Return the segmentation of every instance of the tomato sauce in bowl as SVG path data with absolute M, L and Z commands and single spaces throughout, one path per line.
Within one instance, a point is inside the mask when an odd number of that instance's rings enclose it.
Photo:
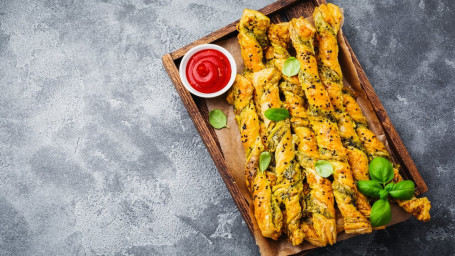
M 202 93 L 213 93 L 218 91 L 225 87 L 229 82 L 231 74 L 231 69 L 229 60 L 224 54 L 217 50 L 213 49 L 206 49 L 198 52 L 191 56 L 186 67 L 186 74 L 189 84 L 196 90 Z
M 225 49 L 217 45 L 207 44 L 197 46 L 188 51 L 183 58 L 179 70 L 181 79 L 185 87 L 193 94 L 202 97 L 209 98 L 219 96 L 228 90 L 235 80 L 236 72 L 236 67 L 235 62 L 231 54 Z

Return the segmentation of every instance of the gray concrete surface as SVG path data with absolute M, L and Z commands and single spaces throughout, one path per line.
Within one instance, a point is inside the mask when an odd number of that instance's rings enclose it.
M 258 255 L 258 250 L 168 77 L 161 64 L 160 56 L 186 44 L 239 18 L 243 8 L 260 8 L 273 1 L 228 0 L 224 1 L 196 0 L 79 1 L 49 0 L 44 1 L 0 0 L 0 255 Z M 408 0 L 404 1 L 340 1 L 335 2 L 345 9 L 346 19 L 344 30 L 365 70 L 430 189 L 427 195 L 433 203 L 431 222 L 426 223 L 410 220 L 382 231 L 348 240 L 331 247 L 317 250 L 310 255 L 454 255 L 455 217 L 454 175 L 455 74 L 455 14 L 453 1 Z

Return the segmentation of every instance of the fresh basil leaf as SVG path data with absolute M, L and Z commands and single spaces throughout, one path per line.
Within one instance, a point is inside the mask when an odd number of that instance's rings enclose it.
M 387 191 L 389 191 L 389 192 L 393 189 L 394 183 L 390 183 L 386 185 L 384 189 Z
M 386 190 L 381 190 L 379 194 L 380 199 L 382 199 L 386 200 L 388 198 L 389 192 Z
M 370 220 L 373 227 L 377 227 L 385 225 L 391 221 L 391 210 L 390 203 L 385 199 L 379 199 L 373 204 L 370 215 Z
M 404 180 L 394 184 L 392 190 L 389 192 L 391 196 L 395 198 L 404 200 L 408 200 L 412 198 L 415 192 L 415 185 L 413 181 L 409 180 Z
M 261 172 L 264 172 L 268 167 L 270 163 L 271 159 L 271 154 L 269 152 L 265 151 L 263 152 L 262 152 L 260 156 L 259 167 Z
M 270 108 L 266 110 L 264 114 L 267 119 L 274 121 L 280 121 L 285 119 L 289 117 L 290 115 L 288 110 L 284 108 Z
M 294 57 L 289 57 L 284 63 L 282 70 L 282 73 L 287 76 L 292 76 L 297 75 L 300 69 L 300 64 L 299 60 Z
M 393 168 L 392 164 L 386 159 L 382 157 L 376 157 L 370 162 L 369 167 L 369 173 L 372 180 L 375 180 L 380 182 L 383 184 L 385 184 L 393 179 L 394 175 Z
M 333 172 L 333 167 L 331 163 L 327 161 L 323 160 L 318 160 L 316 163 L 315 168 L 316 166 L 316 172 L 321 176 L 325 178 L 329 177 Z
M 371 197 L 376 198 L 380 197 L 380 193 L 383 189 L 382 185 L 378 182 L 373 180 L 360 180 L 362 181 L 357 181 L 357 186 L 360 192 L 365 195 Z
M 221 129 L 222 128 L 227 127 L 227 118 L 225 114 L 220 110 L 218 109 L 216 109 L 209 112 L 209 121 L 212 126 L 217 129 Z

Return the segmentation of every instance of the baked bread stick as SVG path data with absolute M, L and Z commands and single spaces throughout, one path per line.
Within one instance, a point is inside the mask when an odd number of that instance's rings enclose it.
M 253 73 L 253 85 L 258 96 L 256 97 L 259 101 L 261 108 L 261 112 L 264 117 L 264 122 L 267 132 L 267 150 L 274 156 L 275 162 L 275 172 L 277 177 L 276 182 L 272 187 L 273 192 L 278 202 L 284 207 L 286 218 L 285 223 L 289 239 L 295 245 L 300 244 L 304 238 L 304 234 L 300 228 L 300 220 L 302 216 L 302 208 L 300 199 L 302 194 L 303 187 L 302 180 L 303 180 L 301 167 L 295 159 L 295 153 L 294 144 L 291 133 L 290 123 L 287 119 L 275 122 L 265 118 L 264 112 L 270 108 L 281 108 L 282 104 L 279 94 L 278 83 L 281 79 L 281 75 L 280 71 L 274 68 L 269 68 Z
M 342 13 L 338 6 L 329 3 L 328 5 L 323 4 L 314 9 L 313 16 L 317 33 L 318 50 L 317 54 L 319 75 L 322 83 L 326 89 L 332 105 L 335 111 L 335 116 L 337 120 L 340 135 L 343 145 L 346 149 L 348 160 L 351 167 L 353 176 L 355 181 L 362 180 L 369 180 L 368 169 L 368 159 L 365 153 L 362 145 L 355 131 L 354 124 L 349 115 L 345 110 L 342 97 L 343 84 L 342 80 L 343 76 L 338 59 L 339 47 L 338 49 L 337 35 L 340 29 L 342 18 Z M 357 191 L 356 205 L 358 209 L 365 217 L 370 218 L 371 207 L 366 196 Z
M 360 107 L 353 97 L 345 90 L 343 97 L 344 103 L 347 111 L 355 122 L 357 126 L 356 131 L 368 154 L 370 161 L 376 157 L 382 157 L 386 158 L 393 163 L 393 159 L 381 141 L 377 137 L 368 127 L 368 123 L 362 112 Z M 431 208 L 431 204 L 427 197 L 418 198 L 414 196 L 411 200 L 401 200 L 395 199 L 399 206 L 419 220 L 425 222 L 431 219 L 429 212 Z M 398 170 L 399 166 L 394 163 L 394 183 L 403 180 Z
M 259 169 L 259 162 L 260 154 L 265 150 L 260 133 L 260 123 L 253 100 L 253 94 L 254 88 L 246 78 L 238 74 L 232 88 L 232 92 L 228 98 L 228 102 L 234 106 L 234 113 L 241 135 L 241 140 L 245 150 L 246 160 L 246 166 L 245 171 L 246 183 L 253 197 L 254 213 L 259 227 L 263 235 L 276 240 L 280 237 L 282 226 L 282 214 L 276 198 L 272 193 L 272 184 L 275 179 L 274 174 L 268 171 L 262 172 Z
M 306 112 L 304 100 L 304 95 L 298 80 L 298 76 L 288 77 L 283 75 L 284 80 L 280 83 L 279 88 L 281 93 L 285 99 L 283 103 L 288 110 L 290 114 L 291 127 L 295 134 L 297 147 L 296 155 L 299 163 L 303 168 L 307 178 L 308 187 L 305 196 L 306 208 L 305 210 L 307 217 L 301 221 L 301 228 L 305 235 L 305 239 L 314 245 L 319 246 L 324 246 L 328 244 L 332 244 L 336 242 L 336 229 L 335 212 L 333 195 L 331 184 L 329 180 L 318 175 L 315 170 L 315 163 L 318 158 L 318 151 L 315 137 L 309 125 L 308 117 Z M 290 56 L 287 50 L 291 43 L 289 35 L 289 23 L 280 23 L 275 25 L 271 25 L 268 32 L 269 41 L 273 50 L 273 54 L 270 59 L 274 66 L 281 70 L 284 62 Z
M 237 27 L 238 33 L 238 39 L 240 46 L 242 59 L 244 60 L 245 68 L 244 75 L 251 80 L 253 72 L 259 71 L 265 68 L 263 61 L 263 50 L 268 46 L 267 31 L 270 24 L 269 18 L 263 14 L 255 10 L 245 9 Z
M 346 233 L 368 233 L 372 231 L 371 223 L 356 209 L 355 200 L 357 196 L 356 188 L 348 162 L 345 149 L 342 144 L 333 110 L 328 94 L 319 77 L 317 63 L 314 50 L 314 38 L 316 31 L 314 27 L 304 18 L 292 19 L 290 23 L 290 36 L 297 54 L 297 58 L 300 62 L 301 66 L 299 73 L 299 80 L 308 101 L 308 115 L 311 126 L 316 137 L 320 157 L 331 162 L 334 171 L 333 174 L 334 180 L 332 184 L 333 192 L 338 207 L 344 218 L 344 227 Z
M 264 124 L 259 117 L 254 100 L 254 88 L 251 83 L 252 72 L 265 68 L 262 61 L 263 48 L 269 43 L 263 39 L 269 24 L 268 17 L 256 11 L 246 9 L 238 25 L 239 34 L 238 38 L 241 46 L 242 56 L 245 64 L 248 63 L 244 74 L 249 75 L 250 79 L 240 75 L 237 75 L 235 82 L 227 97 L 227 101 L 234 106 L 234 112 L 241 134 L 241 140 L 244 147 L 247 161 L 245 170 L 246 184 L 252 194 L 254 212 L 259 228 L 264 236 L 277 240 L 281 235 L 283 227 L 283 214 L 276 199 L 272 191 L 272 186 L 276 180 L 276 176 L 273 172 L 273 167 L 263 172 L 259 171 L 259 164 L 260 154 L 266 150 L 264 143 L 265 139 L 263 138 Z

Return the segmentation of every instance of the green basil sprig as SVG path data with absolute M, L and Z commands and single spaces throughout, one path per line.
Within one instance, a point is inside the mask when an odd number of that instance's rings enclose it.
M 372 179 L 380 182 L 384 184 L 392 180 L 394 176 L 393 167 L 391 163 L 386 159 L 382 157 L 376 157 L 370 162 L 369 167 L 369 171 L 371 178 Z
M 387 184 L 384 188 L 386 190 L 390 192 L 393 188 L 394 184 L 395 183 L 391 183 Z
M 397 183 L 393 185 L 393 187 L 389 193 L 392 197 L 403 200 L 408 200 L 412 198 L 415 192 L 415 185 L 413 181 L 409 180 L 405 180 Z
M 270 108 L 266 110 L 264 114 L 267 119 L 274 121 L 280 121 L 285 119 L 289 117 L 290 115 L 288 110 L 284 108 Z
M 390 204 L 388 200 L 388 196 L 403 200 L 408 200 L 412 198 L 415 192 L 415 186 L 414 182 L 410 180 L 406 180 L 395 183 L 391 182 L 394 176 L 393 165 L 387 159 L 380 157 L 376 157 L 369 163 L 369 173 L 371 180 L 365 181 L 358 181 L 357 186 L 359 191 L 368 196 L 374 198 L 381 198 L 373 204 L 371 211 L 370 218 L 373 227 L 377 227 L 385 225 L 391 221 L 391 211 Z
M 373 205 L 371 210 L 370 219 L 371 223 L 373 227 L 377 227 L 385 225 L 390 222 L 391 218 L 391 209 L 389 201 L 386 199 L 378 199 Z
M 389 195 L 389 192 L 386 190 L 381 190 L 379 194 L 380 199 L 388 200 L 387 199 Z
M 365 195 L 371 197 L 379 197 L 380 194 L 379 194 L 383 187 L 380 183 L 374 180 L 362 180 L 357 182 L 357 186 L 360 191 Z
M 212 126 L 217 129 L 221 129 L 225 127 L 229 128 L 227 125 L 227 118 L 225 114 L 220 110 L 218 109 L 216 109 L 209 112 L 209 121 Z
M 261 172 L 264 172 L 268 167 L 270 163 L 271 159 L 271 154 L 269 152 L 265 151 L 263 152 L 262 152 L 260 156 L 259 167 Z
M 315 165 L 316 171 L 319 175 L 325 178 L 329 177 L 333 172 L 333 167 L 331 163 L 327 161 L 323 160 L 318 160 Z
M 289 57 L 284 63 L 282 70 L 282 73 L 287 76 L 292 76 L 297 75 L 300 69 L 300 64 L 299 60 L 294 57 Z

